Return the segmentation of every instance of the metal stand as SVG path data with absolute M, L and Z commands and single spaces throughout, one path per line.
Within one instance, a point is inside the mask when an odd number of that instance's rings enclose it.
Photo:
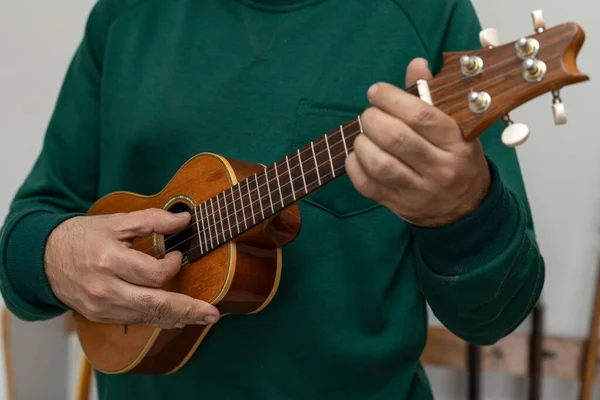
M 541 400 L 541 394 L 542 368 L 543 344 L 543 325 L 544 307 L 541 301 L 540 301 L 533 310 L 533 321 L 532 332 L 530 338 L 530 358 L 529 371 L 530 377 L 529 400 Z
M 481 373 L 482 367 L 481 358 L 481 349 L 479 346 L 468 343 L 468 369 L 469 373 L 468 382 L 468 400 L 481 400 Z

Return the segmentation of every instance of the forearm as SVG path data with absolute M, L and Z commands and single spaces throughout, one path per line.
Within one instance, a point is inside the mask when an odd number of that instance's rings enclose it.
M 468 217 L 452 225 L 439 229 L 424 229 L 413 227 L 416 255 L 418 262 L 417 270 L 422 290 L 437 318 L 455 334 L 468 341 L 481 345 L 490 344 L 507 335 L 519 325 L 535 305 L 540 295 L 544 280 L 544 262 L 536 243 L 528 211 L 522 199 L 504 183 L 492 163 L 493 184 L 488 195 L 479 209 Z

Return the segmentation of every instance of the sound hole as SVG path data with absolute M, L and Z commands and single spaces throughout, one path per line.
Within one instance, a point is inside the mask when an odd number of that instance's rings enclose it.
M 187 264 L 188 260 L 188 253 L 193 250 L 196 245 L 197 241 L 194 235 L 196 234 L 192 223 L 188 227 L 181 231 L 174 234 L 165 235 L 164 240 L 166 253 L 174 251 L 180 251 L 183 255 L 183 265 Z M 188 204 L 179 202 L 172 205 L 168 210 L 173 213 L 188 212 L 192 209 Z

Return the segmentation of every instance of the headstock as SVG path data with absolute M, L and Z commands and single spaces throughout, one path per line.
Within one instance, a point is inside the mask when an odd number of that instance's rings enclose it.
M 540 10 L 531 13 L 534 26 L 534 34 L 501 46 L 497 32 L 492 29 L 483 30 L 480 35 L 482 49 L 472 51 L 449 53 L 444 53 L 444 64 L 439 74 L 431 80 L 417 82 L 417 89 L 422 99 L 431 103 L 455 119 L 461 128 L 466 139 L 474 140 L 496 121 L 503 118 L 507 127 L 501 139 L 508 146 L 514 147 L 524 142 L 529 135 L 529 128 L 523 124 L 515 124 L 510 120 L 509 112 L 530 100 L 549 92 L 553 94 L 553 112 L 556 125 L 566 123 L 565 113 L 559 90 L 565 86 L 588 80 L 590 79 L 577 69 L 576 58 L 586 37 L 580 26 L 574 23 L 566 23 L 547 30 Z

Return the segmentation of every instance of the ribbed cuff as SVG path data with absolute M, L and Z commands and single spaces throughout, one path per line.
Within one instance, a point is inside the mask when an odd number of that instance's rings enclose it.
M 438 274 L 452 276 L 467 273 L 479 264 L 485 264 L 488 260 L 492 260 L 505 249 L 521 219 L 522 208 L 502 180 L 498 170 L 494 163 L 488 159 L 488 163 L 491 175 L 491 186 L 485 198 L 479 208 L 469 215 L 454 223 L 440 228 L 424 228 L 410 225 L 417 247 L 428 267 Z
M 8 298 L 20 311 L 39 316 L 47 312 L 54 313 L 69 310 L 53 293 L 46 275 L 44 265 L 44 258 L 47 239 L 53 230 L 60 224 L 68 219 L 83 214 L 57 214 L 40 212 L 25 216 L 14 225 L 11 232 L 4 232 L 8 235 L 5 250 L 5 268 L 10 287 L 5 284 L 3 290 Z

